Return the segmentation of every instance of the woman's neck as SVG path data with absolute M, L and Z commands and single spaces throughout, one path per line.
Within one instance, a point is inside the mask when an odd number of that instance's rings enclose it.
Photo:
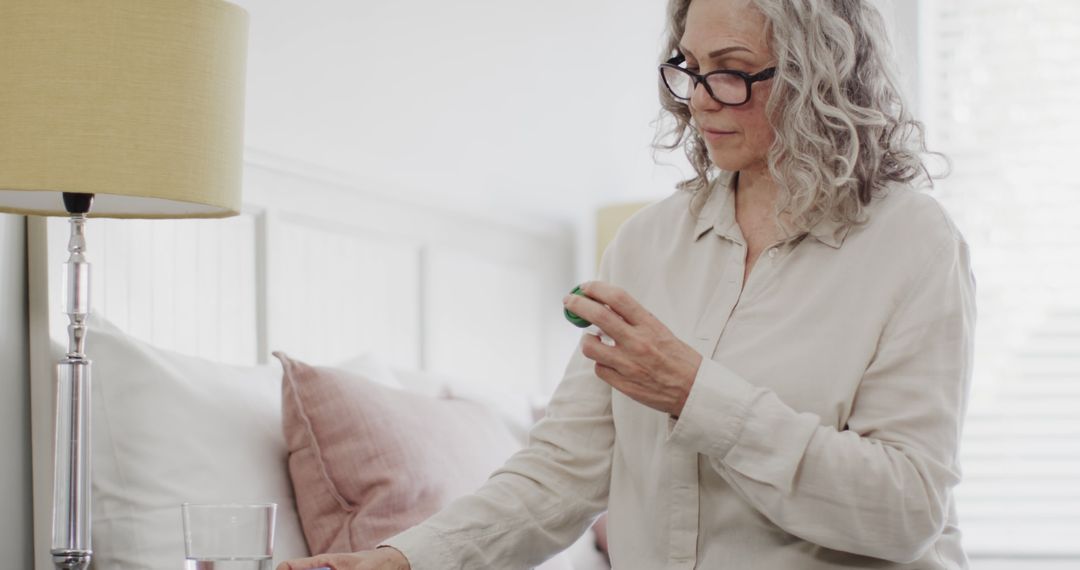
M 786 213 L 777 218 L 776 205 L 779 193 L 779 186 L 765 169 L 749 169 L 739 171 L 736 181 L 735 192 L 736 220 L 745 236 L 753 235 L 757 239 L 769 242 L 780 240 L 791 229 L 785 229 L 784 226 L 791 227 L 791 217 Z
M 736 194 L 736 210 L 752 214 L 756 217 L 767 212 L 770 216 L 774 212 L 779 191 L 779 187 L 766 169 L 747 169 L 738 171 L 735 188 Z

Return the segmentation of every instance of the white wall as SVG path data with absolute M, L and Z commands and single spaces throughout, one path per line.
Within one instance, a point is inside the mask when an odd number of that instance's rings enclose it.
M 650 148 L 658 107 L 656 73 L 665 5 L 654 0 L 511 2 L 499 0 L 392 2 L 238 0 L 251 14 L 251 31 L 248 76 L 247 143 L 249 148 L 342 172 L 365 188 L 422 197 L 426 202 L 494 216 L 517 214 L 572 223 L 590 218 L 599 204 L 620 200 L 661 198 L 672 191 L 679 171 L 653 165 Z M 593 262 L 590 228 L 583 228 L 585 276 Z
M 886 24 L 900 76 L 901 88 L 908 103 L 916 119 L 925 120 L 922 114 L 920 91 L 920 42 L 923 38 L 920 32 L 920 6 L 923 0 L 873 0 L 872 2 L 881 12 Z
M 0 213 L 0 456 L 4 458 L 0 462 L 0 566 L 7 568 L 30 568 L 32 559 L 31 545 L 32 528 L 29 522 L 32 514 L 30 463 L 29 377 L 27 343 L 25 240 L 24 218 Z

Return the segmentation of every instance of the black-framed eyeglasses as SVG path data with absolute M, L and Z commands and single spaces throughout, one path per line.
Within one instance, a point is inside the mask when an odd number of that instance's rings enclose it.
M 718 70 L 702 75 L 693 72 L 679 65 L 685 62 L 685 56 L 679 54 L 658 67 L 662 80 L 667 88 L 675 98 L 681 101 L 689 101 L 698 84 L 704 84 L 707 92 L 715 101 L 728 106 L 744 105 L 751 98 L 751 88 L 754 83 L 771 79 L 775 74 L 777 68 L 771 67 L 754 74 L 733 70 Z

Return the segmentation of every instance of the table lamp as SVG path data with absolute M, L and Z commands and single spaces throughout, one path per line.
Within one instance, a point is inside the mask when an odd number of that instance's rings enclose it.
M 51 556 L 57 568 L 86 568 L 91 560 L 90 481 L 90 361 L 84 351 L 89 310 L 89 271 L 83 227 L 88 217 L 149 218 L 229 217 L 240 212 L 247 29 L 245 10 L 221 0 L 5 0 L 0 3 L 0 211 L 32 215 L 69 217 L 71 230 L 65 274 L 64 304 L 68 319 L 68 352 L 58 365 Z
M 598 209 L 596 215 L 596 267 L 598 267 L 603 254 L 609 244 L 614 238 L 621 225 L 634 214 L 649 204 L 649 202 L 641 201 L 607 205 Z

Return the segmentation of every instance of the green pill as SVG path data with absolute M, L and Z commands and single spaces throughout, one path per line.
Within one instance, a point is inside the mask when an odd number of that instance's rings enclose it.
M 585 328 L 591 326 L 591 323 L 572 312 L 567 309 L 564 309 L 564 314 L 568 321 L 578 327 Z M 579 286 L 576 286 L 570 293 L 582 296 L 586 296 Z

